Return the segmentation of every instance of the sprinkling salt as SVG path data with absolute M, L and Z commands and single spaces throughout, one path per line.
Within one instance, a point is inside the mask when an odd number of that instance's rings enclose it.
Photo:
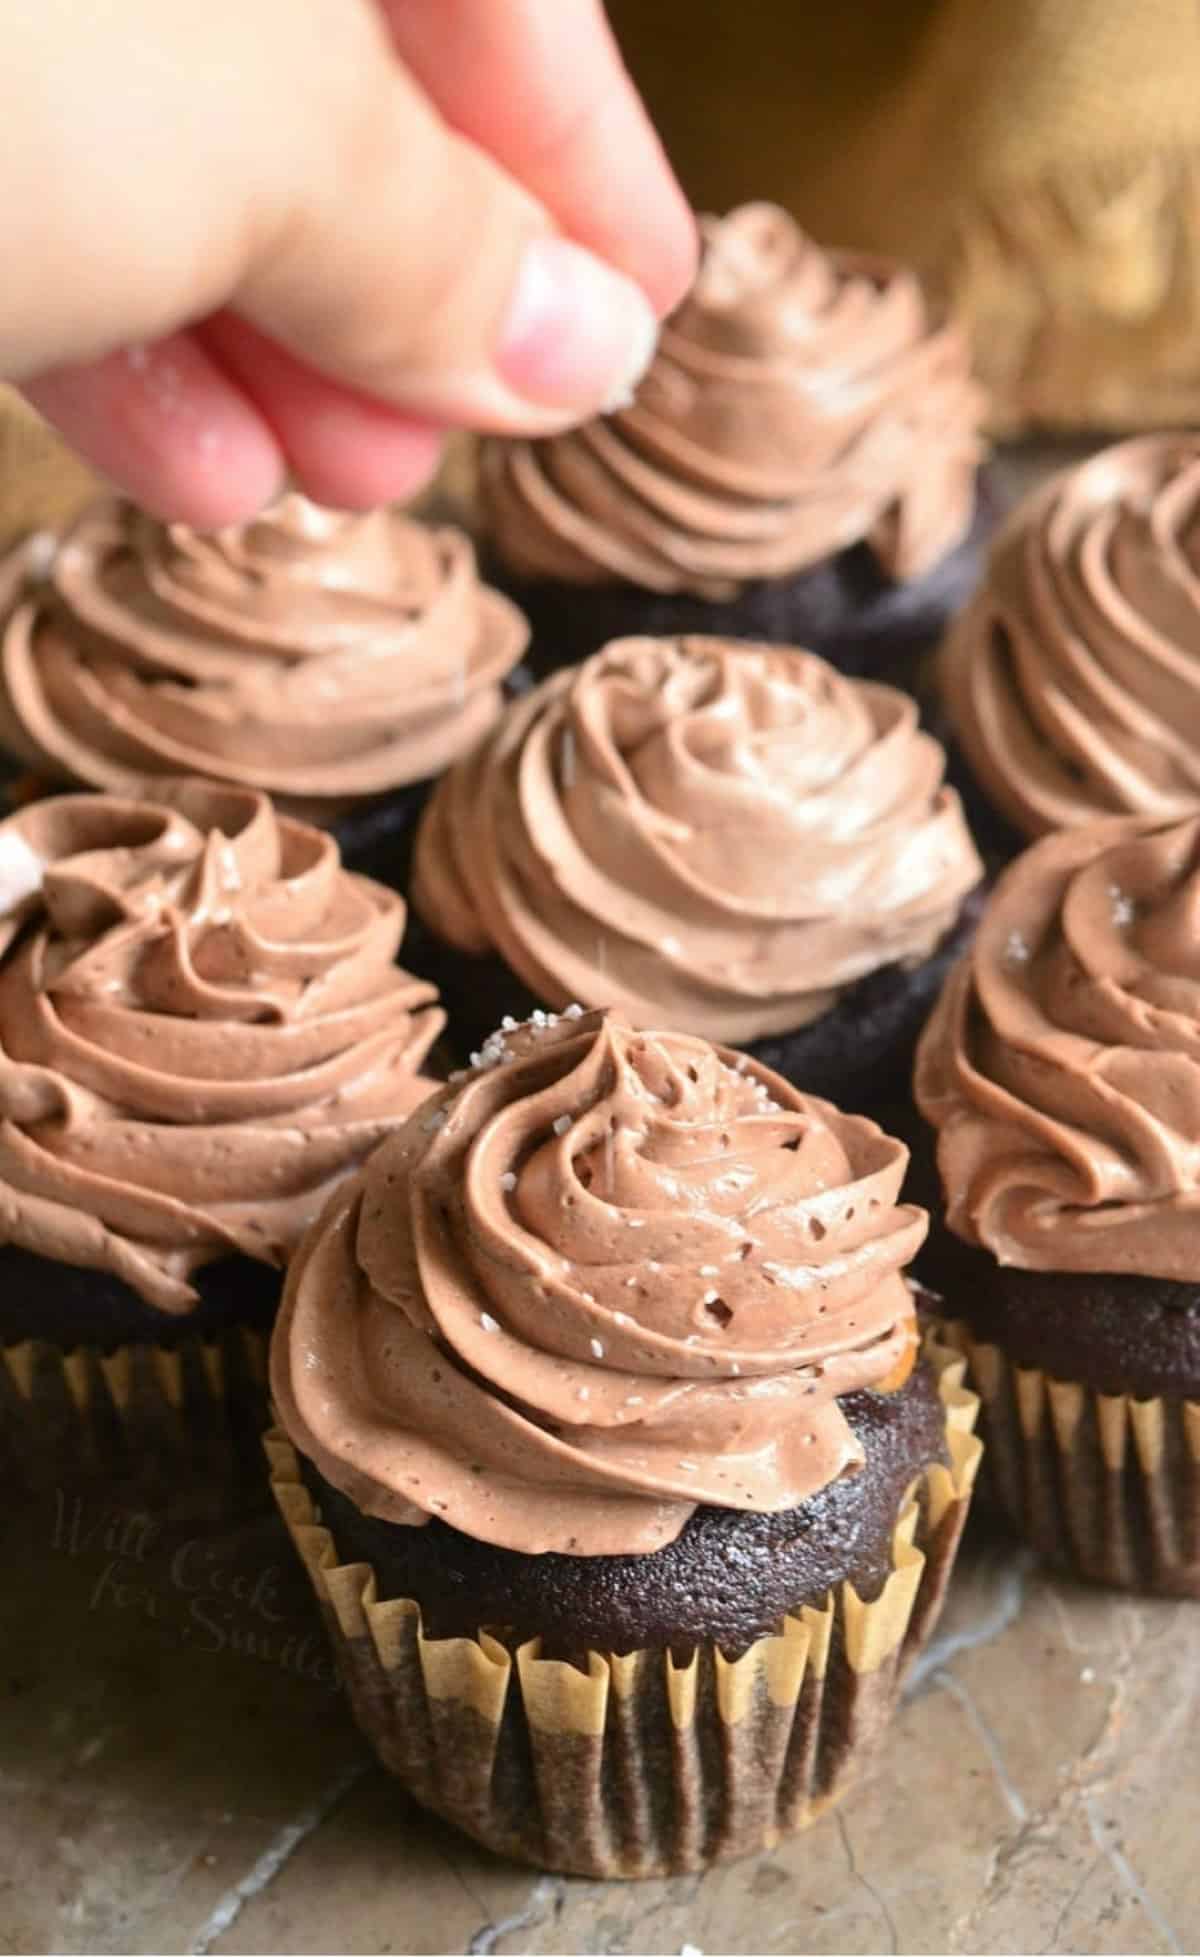
M 597 1359 L 603 1359 L 605 1349 L 602 1341 L 597 1338 L 592 1338 L 590 1342 L 590 1349 L 593 1356 Z
M 1112 909 L 1112 922 L 1118 928 L 1125 928 L 1133 922 L 1136 914 L 1134 902 L 1115 883 L 1109 885 L 1108 893 Z
M 563 1114 L 555 1119 L 552 1125 L 555 1135 L 562 1137 L 567 1133 L 571 1125 L 570 1116 Z
M 505 1193 L 511 1193 L 517 1187 L 517 1177 L 514 1171 L 505 1171 L 500 1178 L 500 1188 Z
M 15 830 L 0 834 L 0 915 L 9 912 L 41 887 L 46 863 Z
M 499 1329 L 498 1321 L 489 1313 L 483 1312 L 480 1317 L 480 1323 L 481 1327 L 485 1332 L 492 1333 Z
M 43 581 L 48 577 L 53 568 L 58 553 L 58 538 L 49 530 L 40 530 L 30 535 L 25 542 L 25 569 L 27 577 L 33 581 Z

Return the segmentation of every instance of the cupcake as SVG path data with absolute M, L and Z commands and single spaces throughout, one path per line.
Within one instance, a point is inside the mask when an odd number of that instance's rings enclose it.
M 415 938 L 414 958 L 441 985 L 460 1050 L 478 1049 L 499 1018 L 580 1003 L 619 1006 L 638 1025 L 665 1025 L 743 1047 L 809 1090 L 860 1108 L 907 1088 L 916 1035 L 971 924 L 981 868 L 954 792 L 943 785 L 943 755 L 903 693 L 847 678 L 808 652 L 699 638 L 621 640 L 513 703 L 489 736 L 439 784 L 421 822 L 414 857 L 413 906 L 430 935 Z
M 321 509 L 289 494 L 260 519 L 210 535 L 158 522 L 111 498 L 93 504 L 55 547 L 45 536 L 24 544 L 0 568 L 0 738 L 41 778 L 135 796 L 160 776 L 194 775 L 232 787 L 265 790 L 289 810 L 336 828 L 345 854 L 360 865 L 381 848 L 391 852 L 426 783 L 484 733 L 500 710 L 503 680 L 522 655 L 528 633 L 511 602 L 479 582 L 471 542 L 456 530 L 429 528 L 391 510 L 355 517 Z
M 319 1595 L 356 1714 L 384 1762 L 416 1797 L 500 1852 L 553 1869 L 603 1876 L 675 1872 L 770 1845 L 837 1798 L 881 1737 L 906 1667 L 936 1618 L 977 1462 L 960 1365 L 917 1359 L 912 1292 L 902 1275 L 926 1228 L 923 1213 L 897 1203 L 905 1151 L 872 1123 L 804 1095 L 748 1058 L 683 1035 L 636 1031 L 621 1015 L 569 1013 L 551 1027 L 523 1026 L 425 1105 L 331 1201 L 294 1260 L 272 1343 L 271 1387 L 284 1432 L 268 1443 L 277 1498 Z
M 400 896 L 342 869 L 333 838 L 276 813 L 265 795 L 205 783 L 162 781 L 152 803 L 90 793 L 46 799 L 0 825 L 0 1447 L 77 1466 L 97 1454 L 127 1462 L 155 1435 L 180 1456 L 224 1448 L 262 1410 L 262 1338 L 279 1300 L 282 1263 L 329 1193 L 431 1089 L 418 1072 L 444 1021 L 432 987 L 394 965 L 406 918 Z
M 1200 878 L 1200 816 L 1181 819 L 1125 818 L 1062 831 L 1037 843 L 1007 870 L 921 1041 L 916 1072 L 916 1100 L 935 1133 L 946 1222 L 920 1268 L 946 1295 L 944 1311 L 983 1400 L 990 1477 L 1013 1521 L 1046 1557 L 1087 1579 L 1134 1589 L 1200 1597 Z
M 1154 434 L 1122 442 L 1061 473 L 1018 506 L 994 541 L 986 576 L 973 600 L 949 633 L 939 664 L 945 707 L 969 777 L 965 790 L 979 837 L 1009 856 L 1026 840 L 1102 817 L 1141 814 L 1166 819 L 1200 808 L 1200 442 L 1195 434 Z
M 663 329 L 659 351 L 635 397 L 614 414 L 546 440 L 488 440 L 480 453 L 480 488 L 493 574 L 527 611 L 534 628 L 533 662 L 541 672 L 578 659 L 627 632 L 718 633 L 810 646 L 851 674 L 906 680 L 977 575 L 976 479 L 981 401 L 970 375 L 967 341 L 956 323 L 933 312 L 910 270 L 864 254 L 821 251 L 781 209 L 760 202 L 702 222 L 704 254 L 695 287 Z

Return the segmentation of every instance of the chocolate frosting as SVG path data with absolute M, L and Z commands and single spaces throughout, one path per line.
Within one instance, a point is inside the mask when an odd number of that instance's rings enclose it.
M 743 1043 L 809 1023 L 870 971 L 927 957 L 950 928 L 982 872 L 954 791 L 943 785 L 944 753 L 919 727 L 913 701 L 885 686 L 847 680 L 813 654 L 700 638 L 618 640 L 577 668 L 565 669 L 510 706 L 492 734 L 437 786 L 418 835 L 412 901 L 437 934 L 469 954 L 495 949 L 540 1000 L 619 1006 L 638 1024 L 671 1023 L 688 1032 Z
M 235 1253 L 280 1264 L 329 1192 L 431 1089 L 416 1073 L 443 1024 L 433 988 L 393 964 L 404 927 L 404 902 L 392 892 L 343 870 L 331 837 L 276 814 L 266 796 L 194 782 L 160 783 L 153 804 L 82 794 L 40 801 L 0 825 L 0 1241 L 67 1264 L 109 1272 L 164 1312 L 185 1313 L 196 1299 L 189 1275 L 206 1262 Z
M 771 1513 L 792 1507 L 863 1459 L 837 1396 L 898 1383 L 911 1367 L 915 1338 L 912 1296 L 901 1273 L 924 1237 L 925 1213 L 896 1203 L 907 1152 L 870 1122 L 808 1097 L 748 1059 L 678 1034 L 638 1033 L 617 1014 L 580 1016 L 570 1014 L 495 1037 L 480 1067 L 433 1098 L 330 1203 L 293 1262 L 272 1346 L 272 1391 L 288 1432 L 323 1475 L 367 1513 L 409 1525 L 437 1516 L 468 1535 L 523 1552 L 644 1553 L 673 1540 L 698 1504 Z
M 44 576 L 37 552 L 26 545 L 0 567 L 0 609 L 8 613 L 0 645 L 0 734 L 34 766 L 55 778 L 135 794 L 148 778 L 189 773 L 267 791 L 315 815 L 437 773 L 484 732 L 501 707 L 501 681 L 525 648 L 527 629 L 514 605 L 479 582 L 471 543 L 456 530 L 428 528 L 388 509 L 358 517 L 330 512 L 291 493 L 256 521 L 210 535 L 158 523 L 116 499 L 98 502 L 67 533 Z
M 998 885 L 970 951 L 956 968 L 920 1043 L 915 1081 L 918 1104 L 938 1132 L 938 1157 L 950 1228 L 967 1242 L 988 1248 L 1000 1262 L 1039 1271 L 1110 1273 L 1196 1282 L 1200 1148 L 1200 817 L 1179 821 L 1111 820 L 1045 837 L 1012 865 Z
M 957 736 L 976 775 L 1003 813 L 1030 837 L 1109 814 L 1181 815 L 1200 806 L 1200 436 L 1157 433 L 1121 443 L 1060 474 L 1018 507 L 993 545 L 987 578 L 949 635 L 942 656 L 942 679 Z
M 620 581 L 651 590 L 726 599 L 748 581 L 789 575 L 866 539 L 886 574 L 899 581 L 918 577 L 948 554 L 970 528 L 982 401 L 970 375 L 967 340 L 955 321 L 933 318 L 915 275 L 886 259 L 821 251 L 779 207 L 756 202 L 702 223 L 704 252 L 695 287 L 663 329 L 656 357 L 631 403 L 613 415 L 546 440 L 489 440 L 482 449 L 481 484 L 492 536 L 503 562 L 520 577 L 590 584 Z

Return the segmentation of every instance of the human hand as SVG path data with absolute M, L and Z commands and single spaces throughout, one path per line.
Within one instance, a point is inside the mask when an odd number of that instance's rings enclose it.
M 355 508 L 414 494 L 432 472 L 448 425 L 544 434 L 598 410 L 634 385 L 652 350 L 655 319 L 683 294 L 695 263 L 693 222 L 620 60 L 596 0 L 175 0 L 24 0 L 6 16 L 0 214 L 6 304 L 0 317 L 0 368 L 96 467 L 157 513 L 206 527 L 246 519 L 291 477 L 318 501 Z

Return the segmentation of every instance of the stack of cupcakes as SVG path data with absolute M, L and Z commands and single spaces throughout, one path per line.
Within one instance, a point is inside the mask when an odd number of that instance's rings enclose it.
M 821 1812 L 868 1763 L 941 1604 L 980 1457 L 962 1354 L 918 1337 L 912 1266 L 928 1221 L 900 1197 L 908 1153 L 871 1115 L 899 1092 L 939 983 L 971 937 L 983 874 L 940 748 L 893 685 L 936 632 L 974 563 L 978 401 L 961 336 L 898 267 L 816 250 L 780 211 L 754 205 L 706 227 L 704 267 L 636 401 L 607 421 L 542 444 L 486 444 L 481 478 L 495 564 L 536 611 L 543 685 L 505 704 L 529 631 L 513 600 L 481 582 L 470 542 L 391 511 L 345 517 L 290 495 L 252 523 L 207 538 L 102 498 L 48 551 L 34 540 L 0 565 L 0 738 L 33 773 L 28 804 L 0 824 L 0 1448 L 32 1471 L 152 1474 L 164 1505 L 190 1479 L 218 1499 L 244 1487 L 266 1417 L 265 1340 L 281 1429 L 269 1441 L 275 1494 L 321 1601 L 355 1712 L 384 1762 L 419 1799 L 506 1854 L 595 1875 L 682 1871 L 768 1845 Z M 437 1082 L 440 984 L 463 1071 Z M 413 931 L 402 896 L 417 817 L 440 776 L 419 835 Z

